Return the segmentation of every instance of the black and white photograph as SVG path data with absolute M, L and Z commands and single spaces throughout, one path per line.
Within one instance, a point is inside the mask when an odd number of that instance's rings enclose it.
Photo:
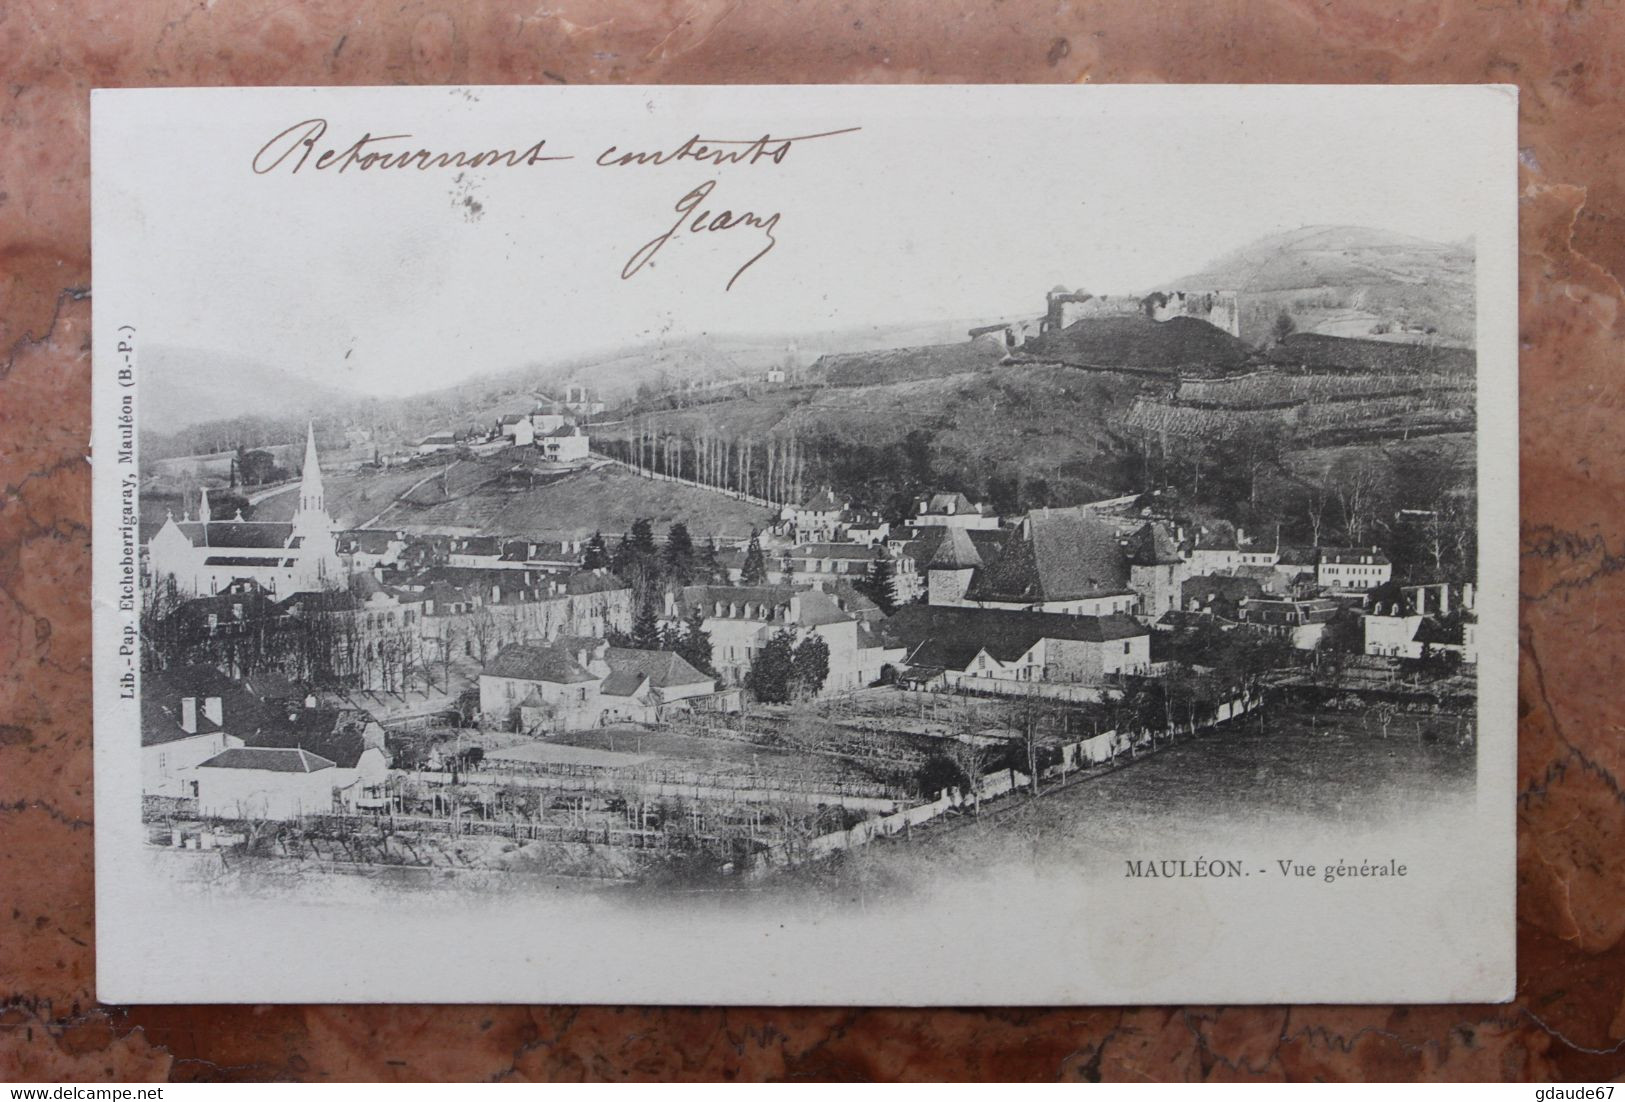
M 98 984 L 115 1001 L 518 1001 L 941 1004 L 968 1003 L 1496 1001 L 1512 994 L 1516 466 L 1515 95 L 1505 88 L 1059 87 L 201 89 L 96 93 L 94 119 Z

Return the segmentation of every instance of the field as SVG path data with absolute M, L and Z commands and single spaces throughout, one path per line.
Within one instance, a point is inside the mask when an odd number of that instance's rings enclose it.
M 341 528 L 358 526 L 383 511 L 414 486 L 449 466 L 448 463 L 379 470 L 363 469 L 340 473 L 324 471 L 325 506 Z M 298 504 L 298 483 L 291 483 L 284 491 L 263 498 L 255 506 L 254 519 L 265 521 L 290 520 Z
M 1323 374 L 1301 375 L 1260 372 L 1225 380 L 1186 380 L 1178 386 L 1177 395 L 1180 404 L 1234 408 L 1259 408 L 1272 405 L 1401 397 L 1449 396 L 1458 403 L 1472 404 L 1472 389 L 1469 381 L 1438 374 Z
M 1332 467 L 1348 458 L 1368 457 L 1381 462 L 1401 485 L 1446 485 L 1452 482 L 1470 479 L 1476 467 L 1476 437 L 1470 430 L 1375 444 L 1309 447 L 1292 452 L 1287 464 L 1295 478 L 1325 483 Z
M 423 530 L 473 530 L 483 533 L 542 539 L 586 538 L 599 530 L 612 537 L 629 530 L 636 519 L 649 518 L 659 536 L 673 521 L 684 521 L 696 538 L 742 539 L 769 521 L 766 510 L 708 490 L 646 479 L 611 464 L 528 485 L 504 482 L 486 465 L 490 478 L 431 504 L 399 503 L 384 511 L 378 525 Z
M 1472 806 L 1476 758 L 1471 750 L 1422 742 L 1408 716 L 1383 740 L 1356 715 L 1317 714 L 1274 706 L 1260 727 L 1251 719 L 1228 729 L 1169 747 L 1047 798 L 956 829 L 921 835 L 914 843 L 872 846 L 832 865 L 810 866 L 781 890 L 796 892 L 807 886 L 860 893 L 926 889 L 932 881 L 1002 868 L 1071 869 L 1102 866 L 1108 855 L 1175 856 L 1217 855 L 1215 845 L 1271 846 L 1271 840 L 1290 839 L 1294 846 L 1316 838 L 1335 844 L 1416 821 L 1417 816 L 1461 814 Z M 1360 859 L 1377 855 L 1333 850 L 1315 857 Z
M 813 367 L 813 375 L 820 375 L 830 386 L 866 386 L 948 376 L 971 371 L 992 369 L 1004 356 L 1003 348 L 989 341 L 960 342 L 955 344 L 893 349 L 882 351 L 836 354 L 823 357 Z
M 1329 438 L 1338 435 L 1354 438 L 1395 437 L 1442 431 L 1460 431 L 1471 424 L 1471 407 L 1443 398 L 1377 397 L 1343 402 L 1325 402 L 1280 408 L 1197 407 L 1147 400 L 1137 401 L 1124 418 L 1125 425 L 1144 432 L 1203 439 L 1221 439 L 1237 431 L 1262 428 L 1296 433 L 1303 437 Z
M 553 743 L 646 758 L 652 768 L 692 771 L 696 773 L 793 777 L 809 781 L 832 781 L 865 784 L 891 784 L 900 780 L 892 771 L 848 758 L 713 738 L 694 738 L 672 730 L 598 729 L 563 734 L 549 739 Z
M 896 456 L 887 453 L 918 433 L 930 438 L 933 467 L 975 479 L 999 472 L 1028 479 L 1041 478 L 1080 501 L 1105 495 L 1094 462 L 1111 450 L 1117 437 L 1117 418 L 1143 386 L 1140 380 L 1046 365 L 1026 365 L 867 386 L 804 387 L 679 410 L 649 412 L 599 432 L 619 440 L 638 430 L 689 441 L 703 433 L 737 442 L 750 441 L 759 451 L 771 438 L 820 447 L 826 460 L 863 466 L 869 475 L 886 476 Z

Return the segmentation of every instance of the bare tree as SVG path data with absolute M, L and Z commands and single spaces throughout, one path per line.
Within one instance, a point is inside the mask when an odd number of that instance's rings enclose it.
M 964 795 L 973 801 L 974 809 L 979 815 L 981 782 L 991 760 L 991 755 L 985 745 L 966 737 L 962 736 L 949 746 L 949 757 L 965 776 L 968 790 Z
M 1353 546 L 1362 544 L 1378 508 L 1378 499 L 1383 483 L 1383 473 L 1373 460 L 1363 457 L 1348 457 L 1336 463 L 1328 475 L 1341 509 L 1346 537 Z
M 482 667 L 487 664 L 500 636 L 501 626 L 488 607 L 482 606 L 468 618 L 465 628 L 467 636 L 474 644 L 477 657 Z
M 1306 489 L 1304 506 L 1305 516 L 1309 526 L 1312 546 L 1320 546 L 1326 513 L 1331 501 L 1332 492 L 1323 479 L 1317 478 L 1310 481 Z

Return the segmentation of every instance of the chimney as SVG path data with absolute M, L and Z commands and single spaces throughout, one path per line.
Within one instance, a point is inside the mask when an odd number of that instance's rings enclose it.
M 493 584 L 491 588 L 491 595 L 490 599 L 493 604 L 500 602 L 501 590 L 498 585 Z
M 1462 587 L 1462 607 L 1471 611 L 1474 607 L 1475 588 L 1473 582 L 1465 582 Z
M 211 696 L 204 699 L 204 713 L 207 719 L 217 726 L 223 726 L 222 698 L 217 696 Z
M 1448 583 L 1440 583 L 1439 588 L 1439 611 L 1440 616 L 1449 614 L 1450 608 L 1449 587 Z
M 195 734 L 197 730 L 197 701 L 195 697 L 188 696 L 181 699 L 181 728 L 189 734 Z

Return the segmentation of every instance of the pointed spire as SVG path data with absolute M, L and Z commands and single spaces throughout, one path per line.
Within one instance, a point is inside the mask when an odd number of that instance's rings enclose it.
M 299 512 L 321 513 L 325 511 L 325 504 L 322 478 L 314 436 L 313 422 L 307 424 L 307 442 L 301 480 Z
M 937 550 L 928 564 L 928 568 L 942 568 L 956 570 L 974 568 L 984 564 L 967 531 L 957 526 L 949 527 L 945 536 L 939 543 Z
M 199 520 L 205 524 L 209 523 L 212 518 L 206 487 L 200 487 Z

